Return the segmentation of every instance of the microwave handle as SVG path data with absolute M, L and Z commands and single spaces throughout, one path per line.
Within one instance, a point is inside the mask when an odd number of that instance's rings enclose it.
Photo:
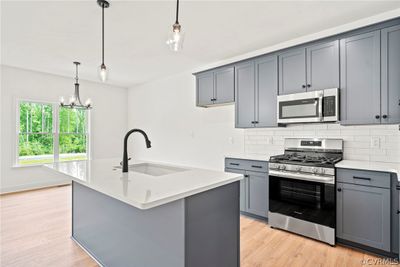
M 319 99 L 319 104 L 318 108 L 319 118 L 320 121 L 323 121 L 323 97 L 324 97 L 322 93 L 321 93 L 318 99 Z

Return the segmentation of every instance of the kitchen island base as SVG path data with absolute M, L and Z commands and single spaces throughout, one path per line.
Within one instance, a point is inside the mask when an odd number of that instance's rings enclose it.
M 235 182 L 149 209 L 142 210 L 73 181 L 72 186 L 72 216 L 72 238 L 81 246 L 102 266 L 119 267 L 136 266 L 191 267 L 216 266 L 220 267 L 227 266 L 232 267 L 240 265 L 239 182 Z

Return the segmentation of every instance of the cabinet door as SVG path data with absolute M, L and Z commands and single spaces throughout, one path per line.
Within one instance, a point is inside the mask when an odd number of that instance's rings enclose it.
M 263 217 L 267 217 L 268 211 L 268 173 L 263 173 L 251 172 L 247 171 L 246 174 L 248 176 L 247 185 L 247 212 Z
M 299 49 L 292 49 L 284 53 L 279 55 L 279 94 L 281 95 L 302 92 L 306 91 L 306 55 L 304 47 Z
M 277 104 L 278 82 L 278 67 L 277 56 L 270 56 L 258 59 L 257 59 L 255 63 L 255 86 L 256 100 L 255 105 L 256 117 L 255 119 L 256 123 L 256 127 L 273 127 L 277 126 Z
M 247 191 L 247 181 L 246 183 L 247 178 L 245 177 L 244 179 L 240 180 L 240 211 L 246 211 L 246 207 Z M 225 171 L 228 172 L 236 173 L 240 174 L 245 175 L 245 171 L 236 169 L 225 168 Z
M 391 232 L 390 223 L 391 219 L 390 210 L 390 189 L 381 188 L 342 183 L 337 183 L 337 237 L 367 246 L 387 251 L 390 251 L 391 247 L 390 230 Z
M 374 31 L 340 40 L 341 74 L 341 124 L 373 124 L 380 123 L 380 35 L 380 31 Z
M 339 41 L 335 39 L 335 41 L 327 43 L 322 44 L 318 44 L 311 46 L 306 49 L 307 59 L 307 91 L 312 91 L 324 89 L 335 88 L 339 88 Z
M 255 74 L 254 61 L 249 61 L 244 63 L 236 65 L 235 68 L 235 86 L 236 94 L 235 117 L 235 128 L 247 128 L 254 127 L 255 115 Z
M 213 72 L 205 72 L 207 73 L 200 74 L 196 76 L 197 98 L 197 102 L 198 106 L 205 106 L 213 104 L 214 94 L 214 76 Z
M 227 67 L 225 68 L 219 69 L 214 72 L 214 87 L 215 104 L 219 104 L 228 103 L 234 102 L 234 67 Z
M 400 24 L 386 29 L 383 29 L 381 33 L 382 41 L 382 81 L 381 79 L 382 85 L 381 91 L 382 101 L 381 105 L 382 123 L 400 123 Z

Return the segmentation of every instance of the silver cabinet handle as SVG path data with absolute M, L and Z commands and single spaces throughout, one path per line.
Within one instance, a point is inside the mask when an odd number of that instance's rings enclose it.
M 262 166 L 256 165 L 251 165 L 252 168 L 262 168 Z

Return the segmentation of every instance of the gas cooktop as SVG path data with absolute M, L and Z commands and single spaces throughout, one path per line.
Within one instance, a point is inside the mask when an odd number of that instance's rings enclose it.
M 300 153 L 298 152 L 287 152 L 284 154 L 270 157 L 270 163 L 282 163 L 298 165 L 314 166 L 321 167 L 333 167 L 338 162 L 342 160 L 342 155 L 338 155 L 337 153 L 329 153 L 321 152 L 323 153 L 313 152 Z

